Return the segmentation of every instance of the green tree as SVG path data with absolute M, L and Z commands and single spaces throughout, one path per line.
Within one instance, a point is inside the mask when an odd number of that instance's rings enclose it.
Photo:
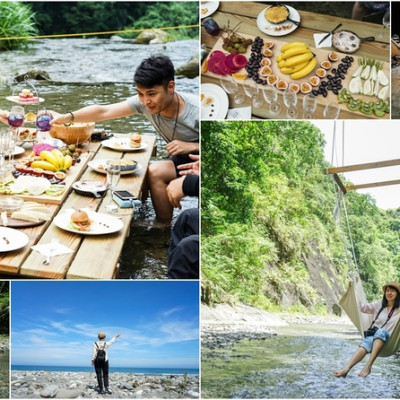
M 11 2 L 0 2 L 0 40 L 0 50 L 9 50 L 21 47 L 27 43 L 26 39 L 15 40 L 6 38 L 33 36 L 37 33 L 34 16 L 30 5 L 15 1 Z

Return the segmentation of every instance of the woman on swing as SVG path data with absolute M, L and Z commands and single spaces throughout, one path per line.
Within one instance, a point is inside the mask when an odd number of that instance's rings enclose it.
M 392 281 L 383 286 L 384 297 L 382 301 L 371 303 L 360 303 L 360 308 L 361 312 L 374 315 L 374 319 L 369 329 L 364 332 L 364 338 L 356 351 L 348 363 L 343 369 L 334 371 L 334 376 L 345 378 L 350 370 L 357 364 L 364 359 L 367 354 L 370 353 L 369 359 L 362 370 L 358 375 L 362 377 L 368 376 L 371 370 L 373 364 L 393 330 L 400 316 L 400 284 Z

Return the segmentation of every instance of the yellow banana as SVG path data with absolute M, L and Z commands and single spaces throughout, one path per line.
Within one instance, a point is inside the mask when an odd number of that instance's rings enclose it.
M 286 74 L 291 74 L 301 70 L 302 69 L 308 65 L 309 61 L 306 61 L 306 62 L 299 64 L 296 65 L 292 67 L 283 67 L 279 70 L 283 73 Z
M 72 166 L 72 157 L 69 155 L 65 155 L 64 158 L 64 170 L 66 170 Z
M 33 161 L 31 165 L 31 168 L 39 168 L 55 172 L 57 171 L 57 168 L 51 162 L 43 160 L 35 160 L 37 161 Z
M 285 61 L 285 65 L 283 66 L 289 67 L 297 65 L 301 63 L 303 63 L 310 60 L 314 57 L 314 54 L 310 51 L 307 52 L 307 53 L 296 55 L 286 60 Z
M 281 52 L 284 52 L 291 48 L 301 46 L 308 46 L 305 42 L 299 41 L 293 41 L 295 42 L 290 42 L 281 47 Z
M 299 47 L 294 47 L 289 49 L 280 55 L 283 57 L 281 59 L 285 60 L 289 58 L 299 54 L 303 54 L 311 50 L 310 49 L 308 46 L 297 46 Z
M 309 61 L 308 65 L 299 71 L 290 75 L 291 79 L 295 80 L 300 79 L 306 76 L 312 72 L 316 66 L 317 65 L 317 61 L 316 56 Z
M 57 158 L 54 154 L 47 150 L 44 150 L 40 152 L 40 159 L 48 162 L 54 165 L 57 170 L 59 165 L 58 162 Z
M 56 149 L 54 149 L 50 152 L 57 158 L 58 166 L 58 170 L 63 170 L 64 168 L 64 157 L 60 150 Z

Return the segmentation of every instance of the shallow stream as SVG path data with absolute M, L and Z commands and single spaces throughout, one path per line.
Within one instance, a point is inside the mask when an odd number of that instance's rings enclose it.
M 344 326 L 321 324 L 298 324 L 276 329 L 278 334 L 264 340 L 242 340 L 231 346 L 214 349 L 202 347 L 202 398 L 371 398 L 400 398 L 400 361 L 393 356 L 386 358 L 378 358 L 373 367 L 372 372 L 367 378 L 357 377 L 364 363 L 359 364 L 349 374 L 346 379 L 334 377 L 333 370 L 342 368 L 359 345 L 359 337 L 352 326 Z
M 0 109 L 10 109 L 12 103 L 5 99 L 12 94 L 15 87 L 14 77 L 35 68 L 46 71 L 50 75 L 51 81 L 34 81 L 39 96 L 46 100 L 41 105 L 45 108 L 59 112 L 74 110 L 90 104 L 107 104 L 121 101 L 136 93 L 132 83 L 135 69 L 145 57 L 155 54 L 161 54 L 169 56 L 176 67 L 181 66 L 197 53 L 198 40 L 184 40 L 166 44 L 144 45 L 136 45 L 127 40 L 99 39 L 48 39 L 32 40 L 26 49 L 0 53 Z M 137 211 L 132 223 L 131 232 L 123 251 L 119 277 L 125 279 L 166 279 L 167 251 L 170 238 L 170 231 L 152 224 L 154 213 L 150 199 Z M 108 132 L 125 133 L 136 131 L 142 134 L 156 134 L 148 120 L 139 115 L 127 118 L 97 123 L 96 128 L 104 129 Z M 199 79 L 176 78 L 177 90 L 197 94 L 199 90 Z M 160 137 L 157 141 L 158 152 L 156 158 L 160 159 L 166 156 L 164 141 Z M 183 203 L 184 208 L 197 207 L 197 200 L 188 198 Z M 37 111 L 37 106 L 30 110 L 27 105 L 24 111 Z

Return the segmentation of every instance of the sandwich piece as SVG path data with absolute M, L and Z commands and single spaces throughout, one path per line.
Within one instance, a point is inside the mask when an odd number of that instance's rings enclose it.
M 141 143 L 142 139 L 140 134 L 136 133 L 134 133 L 130 135 L 130 146 L 133 148 L 139 148 L 141 147 Z
M 73 229 L 79 231 L 85 231 L 83 232 L 89 231 L 92 223 L 88 215 L 85 211 L 81 210 L 76 210 L 78 211 L 74 211 L 71 215 L 70 223 Z

